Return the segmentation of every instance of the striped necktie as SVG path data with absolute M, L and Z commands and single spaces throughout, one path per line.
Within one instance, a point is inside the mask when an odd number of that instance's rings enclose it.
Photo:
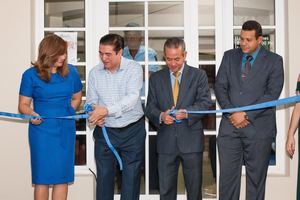
M 244 66 L 244 69 L 242 71 L 242 79 L 245 80 L 251 68 L 251 62 L 253 58 L 251 55 L 247 55 L 246 58 L 246 62 Z

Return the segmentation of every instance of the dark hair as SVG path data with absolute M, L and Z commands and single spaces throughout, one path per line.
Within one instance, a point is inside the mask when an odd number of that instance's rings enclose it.
M 64 54 L 67 54 L 67 49 L 68 47 L 67 42 L 60 37 L 54 34 L 50 34 L 50 35 L 45 36 L 43 40 L 40 43 L 38 49 L 38 57 L 37 61 L 31 63 L 33 64 L 33 65 L 36 69 L 39 77 L 43 80 L 47 82 L 49 82 L 51 78 L 51 68 L 55 63 L 57 61 L 58 57 Z M 67 60 L 66 58 L 62 67 L 57 68 L 57 72 L 62 76 L 65 77 L 69 72 L 69 70 L 67 64 Z
M 114 46 L 114 51 L 117 53 L 122 49 L 124 48 L 124 41 L 123 37 L 117 34 L 106 34 L 108 35 L 104 35 L 100 40 L 99 44 L 102 45 L 109 45 Z
M 262 36 L 262 28 L 260 24 L 257 21 L 251 20 L 247 21 L 242 25 L 242 30 L 246 31 L 250 31 L 255 30 L 255 33 L 256 39 L 260 36 Z
M 164 53 L 166 49 L 167 48 L 181 48 L 181 49 L 184 53 L 185 49 L 185 43 L 183 39 L 176 37 L 173 37 L 169 38 L 165 41 L 164 46 Z

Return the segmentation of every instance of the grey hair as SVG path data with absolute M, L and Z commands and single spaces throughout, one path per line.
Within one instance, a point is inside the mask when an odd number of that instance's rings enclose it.
M 167 47 L 168 48 L 181 48 L 181 49 L 184 53 L 186 48 L 185 46 L 185 43 L 183 39 L 176 37 L 170 37 L 172 38 L 168 38 L 164 44 L 164 53 Z

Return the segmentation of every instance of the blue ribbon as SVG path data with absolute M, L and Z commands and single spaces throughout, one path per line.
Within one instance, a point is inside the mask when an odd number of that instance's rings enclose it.
M 196 111 L 188 111 L 188 113 L 193 114 L 202 114 L 221 113 L 228 113 L 244 111 L 255 110 L 272 107 L 280 106 L 282 105 L 295 103 L 300 101 L 300 95 L 296 95 L 296 96 L 289 97 L 271 101 L 260 103 L 252 105 L 234 108 L 225 109 L 219 110 L 214 110 Z
M 252 105 L 234 108 L 224 109 L 218 110 L 214 110 L 192 111 L 187 111 L 187 113 L 192 114 L 202 114 L 223 113 L 229 113 L 243 111 L 255 110 L 272 107 L 280 106 L 282 105 L 295 103 L 300 101 L 300 94 L 295 96 L 280 99 Z M 32 119 L 77 119 L 88 118 L 90 114 L 80 114 L 69 116 L 54 117 L 42 116 L 35 116 L 29 115 L 19 114 L 4 112 L 0 112 L 0 116 L 11 117 L 11 118 Z M 102 130 L 102 132 L 104 136 L 106 142 L 108 146 L 115 156 L 119 164 L 121 171 L 123 167 L 122 161 L 118 153 L 111 143 L 109 139 L 107 131 L 105 127 L 103 125 Z M 85 112 L 87 113 L 93 111 L 92 106 L 87 104 L 85 107 Z M 177 110 L 173 109 L 169 114 L 174 117 L 176 114 Z M 180 119 L 175 122 L 180 123 Z
M 42 116 L 35 116 L 29 115 L 19 114 L 4 112 L 0 112 L 0 116 L 10 117 L 12 118 L 31 119 L 79 119 L 88 118 L 89 116 L 88 112 L 92 112 L 93 110 L 92 106 L 88 104 L 84 107 L 86 114 L 80 114 L 69 116 L 54 117 Z M 116 150 L 111 143 L 106 129 L 104 125 L 102 128 L 102 132 L 106 142 L 110 150 L 112 151 L 116 158 L 119 164 L 120 169 L 122 172 L 123 168 L 122 160 L 121 158 Z
M 106 143 L 111 151 L 112 151 L 117 160 L 119 164 L 120 169 L 122 172 L 123 168 L 123 165 L 122 160 L 120 156 L 114 147 L 111 143 L 106 129 L 104 125 L 102 128 L 102 132 L 105 139 Z M 84 109 L 86 113 L 94 111 L 93 110 L 92 105 L 88 104 L 87 103 L 84 107 Z
M 292 104 L 300 101 L 300 95 L 284 98 L 277 100 L 270 101 L 257 104 L 246 106 L 234 108 L 216 110 L 212 110 L 194 111 L 189 110 L 188 113 L 193 114 L 202 114 L 223 113 L 229 113 L 243 111 L 256 110 L 266 108 L 279 106 L 287 104 Z M 80 114 L 69 116 L 52 117 L 44 116 L 34 116 L 30 115 L 18 114 L 6 112 L 0 112 L 0 116 L 15 118 L 28 119 L 40 119 L 38 118 L 47 119 L 77 119 L 88 118 L 90 114 Z M 175 110 L 171 110 L 170 115 L 175 115 L 178 110 L 173 109 Z
M 225 109 L 217 110 L 213 110 L 193 111 L 190 110 L 186 112 L 189 114 L 204 114 L 223 113 L 228 113 L 244 111 L 255 110 L 266 108 L 279 106 L 287 104 L 295 103 L 300 101 L 300 95 L 296 95 L 296 96 L 289 97 L 280 99 L 256 104 L 252 105 L 234 108 Z M 179 110 L 173 109 L 169 112 L 169 115 L 175 118 L 178 111 Z M 181 123 L 181 120 L 174 119 L 176 123 Z

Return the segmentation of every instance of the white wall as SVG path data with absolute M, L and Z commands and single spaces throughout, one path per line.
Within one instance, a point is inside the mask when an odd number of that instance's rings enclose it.
M 300 43 L 299 37 L 300 33 L 299 19 L 300 15 L 299 11 L 300 7 L 300 0 L 289 0 L 288 3 L 286 13 L 287 17 L 286 22 L 287 22 L 286 27 L 287 28 L 286 33 L 287 38 L 286 41 L 287 50 L 286 54 L 285 71 L 285 82 L 288 89 L 286 92 L 288 97 L 289 96 L 295 95 L 295 91 L 298 74 L 300 73 L 299 49 Z M 286 176 L 268 176 L 267 180 L 266 191 L 266 200 L 295 200 L 296 198 L 297 177 L 298 163 L 298 149 L 299 145 L 297 142 L 296 147 L 296 153 L 293 159 L 291 160 L 286 156 L 287 168 L 287 172 Z M 242 200 L 245 196 L 245 178 L 243 178 L 242 191 Z M 287 122 L 289 122 L 289 118 L 292 112 L 292 108 L 287 110 Z M 278 130 L 278 134 L 287 134 L 287 130 Z M 288 124 L 286 127 L 288 128 Z
M 0 13 L 0 24 L 1 28 L 0 37 L 0 58 L 1 62 L 0 85 L 1 96 L 0 105 L 0 111 L 17 112 L 18 93 L 20 80 L 22 72 L 30 65 L 33 40 L 31 19 L 33 11 L 32 6 L 32 0 L 7 0 L 1 2 Z M 18 120 L 12 120 L 0 118 L 0 199 L 7 200 L 26 199 L 33 199 L 33 189 L 31 185 L 30 162 L 26 123 L 22 123 Z M 298 39 L 300 35 L 299 18 L 300 0 L 288 0 L 287 16 L 288 18 L 287 28 L 287 45 L 288 49 L 285 66 L 290 69 L 285 72 L 287 84 L 289 87 L 288 95 L 293 95 L 298 74 L 300 62 L 298 61 L 299 53 L 300 40 Z M 268 177 L 266 195 L 266 200 L 291 200 L 295 199 L 297 175 L 297 154 L 291 162 L 287 159 L 290 165 L 287 175 L 280 177 Z M 83 199 L 92 200 L 94 196 L 94 178 L 91 176 L 80 176 L 76 178 L 74 185 L 70 185 L 69 200 L 81 200 Z M 286 130 L 278 130 L 278 134 L 286 134 Z
M 285 66 L 285 80 L 288 87 L 287 94 L 290 96 L 295 95 L 295 91 L 298 74 L 300 73 L 299 49 L 300 43 L 299 37 L 300 33 L 299 19 L 300 15 L 299 11 L 300 7 L 300 0 L 292 0 L 288 2 L 288 6 L 286 11 L 287 19 L 287 29 L 286 33 L 287 39 L 287 54 Z M 296 199 L 297 176 L 298 164 L 298 149 L 299 145 L 297 142 L 297 148 L 296 153 L 293 160 L 291 160 L 287 157 L 288 166 L 287 176 L 283 177 L 268 177 L 267 184 L 266 195 L 266 199 L 282 200 L 284 199 L 288 200 L 292 200 Z M 278 130 L 278 134 L 286 134 L 288 130 Z M 289 114 L 288 117 L 291 115 L 292 107 Z M 288 128 L 288 124 L 286 127 Z
M 0 51 L 1 70 L 0 77 L 0 89 L 1 93 L 0 106 L 0 111 L 17 113 L 17 109 L 19 85 L 23 71 L 30 66 L 33 42 L 33 35 L 31 19 L 33 11 L 32 6 L 32 0 L 8 0 L 1 2 L 0 11 L 0 42 L 1 46 Z M 0 117 L 0 200 L 26 200 L 33 199 L 33 188 L 31 184 L 30 159 L 28 142 L 27 123 L 21 122 L 21 120 L 13 120 Z M 93 199 L 94 194 L 93 190 L 94 186 L 94 180 L 92 176 L 81 176 L 76 178 L 75 183 L 70 186 L 69 199 L 74 200 L 80 200 L 85 199 L 89 200 Z
M 1 69 L 0 78 L 1 82 L 0 87 L 1 94 L 0 107 L 0 111 L 15 112 L 17 111 L 18 94 L 19 83 L 21 74 L 30 63 L 31 46 L 30 17 L 30 3 L 25 0 L 14 0 L 10 1 L 1 2 L 0 13 L 0 24 L 1 28 L 0 37 L 0 42 L 1 46 L 0 51 Z M 1 162 L 0 167 L 0 199 L 14 200 L 15 199 L 31 199 L 31 182 L 28 144 L 26 127 L 26 123 L 20 123 L 15 120 L 6 120 L 2 118 L 0 120 L 0 133 L 1 137 L 0 142 L 0 158 Z

